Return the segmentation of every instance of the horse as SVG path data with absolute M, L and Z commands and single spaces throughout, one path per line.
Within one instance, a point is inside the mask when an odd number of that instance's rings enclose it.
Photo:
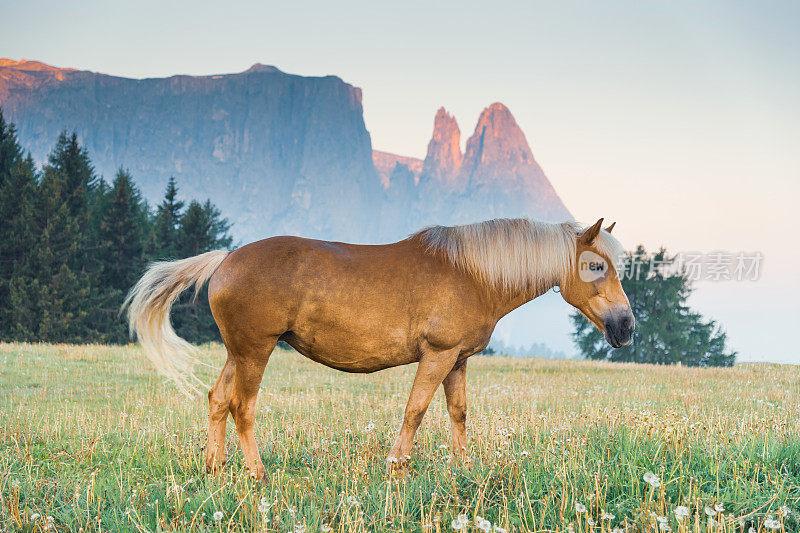
M 184 290 L 194 285 L 195 295 L 207 281 L 210 307 L 227 351 L 227 360 L 208 395 L 209 409 L 205 468 L 216 473 L 224 464 L 227 415 L 232 415 L 249 474 L 261 480 L 266 474 L 254 435 L 256 397 L 268 360 L 277 343 L 282 340 L 313 361 L 344 372 L 369 373 L 395 366 L 418 363 L 399 433 L 387 459 L 389 470 L 406 468 L 416 432 L 437 388 L 443 386 L 450 420 L 453 456 L 467 462 L 465 375 L 468 358 L 486 348 L 498 320 L 516 308 L 554 288 L 597 327 L 614 348 L 631 343 L 635 320 L 618 274 L 624 249 L 600 220 L 584 230 L 576 222 L 548 223 L 524 219 L 494 219 L 469 225 L 429 227 L 393 244 L 359 245 L 279 235 L 232 250 L 216 250 L 185 259 L 152 263 L 125 299 L 131 332 L 136 334 L 149 360 L 182 390 L 191 393 L 200 383 L 190 370 L 196 360 L 192 345 L 177 336 L 168 318 L 172 304 Z M 588 255 L 592 261 L 590 277 L 583 257 Z

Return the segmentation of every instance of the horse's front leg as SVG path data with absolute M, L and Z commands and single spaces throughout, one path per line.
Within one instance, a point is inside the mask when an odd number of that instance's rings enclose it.
M 455 366 L 445 378 L 443 382 L 447 405 L 451 423 L 452 445 L 454 457 L 459 459 L 466 466 L 470 466 L 470 460 L 468 454 L 466 430 L 465 426 L 467 409 L 465 384 L 466 380 L 466 369 L 467 361 L 463 360 Z
M 404 415 L 404 419 L 400 429 L 398 437 L 387 459 L 387 466 L 389 471 L 398 470 L 404 470 L 413 443 L 413 439 L 436 390 L 453 368 L 459 354 L 459 348 L 448 351 L 440 352 L 425 351 L 420 360 Z

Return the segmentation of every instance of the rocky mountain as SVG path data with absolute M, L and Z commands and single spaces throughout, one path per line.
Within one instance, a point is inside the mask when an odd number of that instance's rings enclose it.
M 438 110 L 434 120 L 434 128 L 432 137 L 428 145 L 426 156 L 423 165 L 423 171 L 426 177 L 436 180 L 442 184 L 444 188 L 456 191 L 463 191 L 465 183 L 459 178 L 462 161 L 460 129 L 454 117 L 442 107 Z
M 443 108 L 439 109 L 434 119 L 434 129 L 421 170 L 417 172 L 419 161 L 383 153 L 379 156 L 381 173 L 386 176 L 387 189 L 392 193 L 389 203 L 400 202 L 402 209 L 392 209 L 410 215 L 391 222 L 406 233 L 413 231 L 422 220 L 425 224 L 459 224 L 487 218 L 524 216 L 551 221 L 563 221 L 572 217 L 533 156 L 530 146 L 509 110 L 502 103 L 494 103 L 481 113 L 473 134 L 466 143 L 466 153 L 461 153 L 460 132 L 456 119 Z M 416 187 L 409 186 L 411 174 Z
M 132 79 L 50 66 L 39 62 L 2 59 L 0 63 L 0 106 L 17 127 L 20 140 L 41 164 L 63 129 L 75 130 L 101 175 L 110 180 L 119 167 L 130 169 L 150 203 L 158 203 L 169 176 L 176 176 L 184 198 L 212 199 L 232 223 L 237 240 L 244 242 L 280 233 L 361 242 L 396 240 L 425 225 L 469 222 L 497 216 L 527 216 L 552 220 L 572 218 L 534 158 L 526 139 L 507 107 L 497 102 L 483 111 L 462 155 L 460 130 L 454 117 L 443 108 L 437 111 L 425 160 L 371 150 L 371 139 L 364 124 L 360 90 L 334 76 L 304 77 L 284 73 L 275 67 L 258 64 L 239 74 Z
M 7 117 L 16 124 L 21 142 L 39 162 L 44 161 L 61 129 L 75 130 L 88 150 L 98 172 L 109 180 L 120 166 L 130 169 L 149 201 L 158 202 L 170 175 L 176 176 L 184 197 L 210 198 L 233 223 L 236 236 L 244 242 L 265 236 L 286 233 L 328 238 L 377 241 L 375 208 L 381 206 L 384 194 L 372 161 L 371 139 L 364 125 L 360 90 L 334 76 L 304 77 L 287 74 L 274 67 L 257 64 L 243 73 L 211 76 L 176 76 L 153 79 L 130 79 L 77 70 L 55 68 L 37 62 L 4 60 L 0 64 L 0 103 Z

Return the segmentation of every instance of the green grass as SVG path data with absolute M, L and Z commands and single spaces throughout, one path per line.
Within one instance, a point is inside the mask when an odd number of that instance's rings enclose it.
M 411 366 L 362 376 L 332 371 L 291 352 L 276 351 L 267 368 L 260 395 L 256 431 L 269 481 L 255 484 L 244 471 L 232 422 L 228 430 L 229 463 L 218 477 L 207 476 L 202 471 L 207 407 L 204 397 L 187 400 L 155 374 L 137 347 L 0 344 L 0 531 L 42 531 L 49 525 L 56 531 L 255 530 L 277 531 L 380 530 L 454 531 L 451 522 L 462 513 L 474 532 L 478 515 L 508 531 L 655 531 L 659 515 L 673 531 L 767 531 L 770 516 L 783 531 L 800 531 L 800 368 L 775 365 L 742 365 L 729 369 L 697 369 L 547 360 L 474 357 L 468 367 L 468 429 L 473 467 L 468 470 L 449 462 L 449 422 L 441 392 L 435 398 L 418 433 L 407 478 L 387 479 L 384 462 L 400 422 L 415 367 Z M 224 348 L 212 344 L 202 349 L 204 381 L 212 382 L 224 359 Z M 704 509 L 725 506 L 711 527 Z M 642 479 L 646 471 L 659 475 L 660 485 L 655 489 Z M 679 521 L 673 512 L 679 504 L 688 507 L 692 515 Z M 602 511 L 615 516 L 602 520 Z M 576 503 L 587 509 L 577 514 Z

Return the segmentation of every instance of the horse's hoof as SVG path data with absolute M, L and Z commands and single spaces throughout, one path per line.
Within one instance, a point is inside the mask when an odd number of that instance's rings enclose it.
M 260 469 L 256 471 L 251 471 L 249 474 L 249 478 L 254 481 L 258 483 L 264 483 L 267 481 L 267 477 L 265 469 Z
M 400 458 L 389 456 L 386 461 L 387 465 L 387 474 L 391 477 L 404 477 L 407 475 L 408 467 L 408 460 L 411 458 L 407 455 Z

